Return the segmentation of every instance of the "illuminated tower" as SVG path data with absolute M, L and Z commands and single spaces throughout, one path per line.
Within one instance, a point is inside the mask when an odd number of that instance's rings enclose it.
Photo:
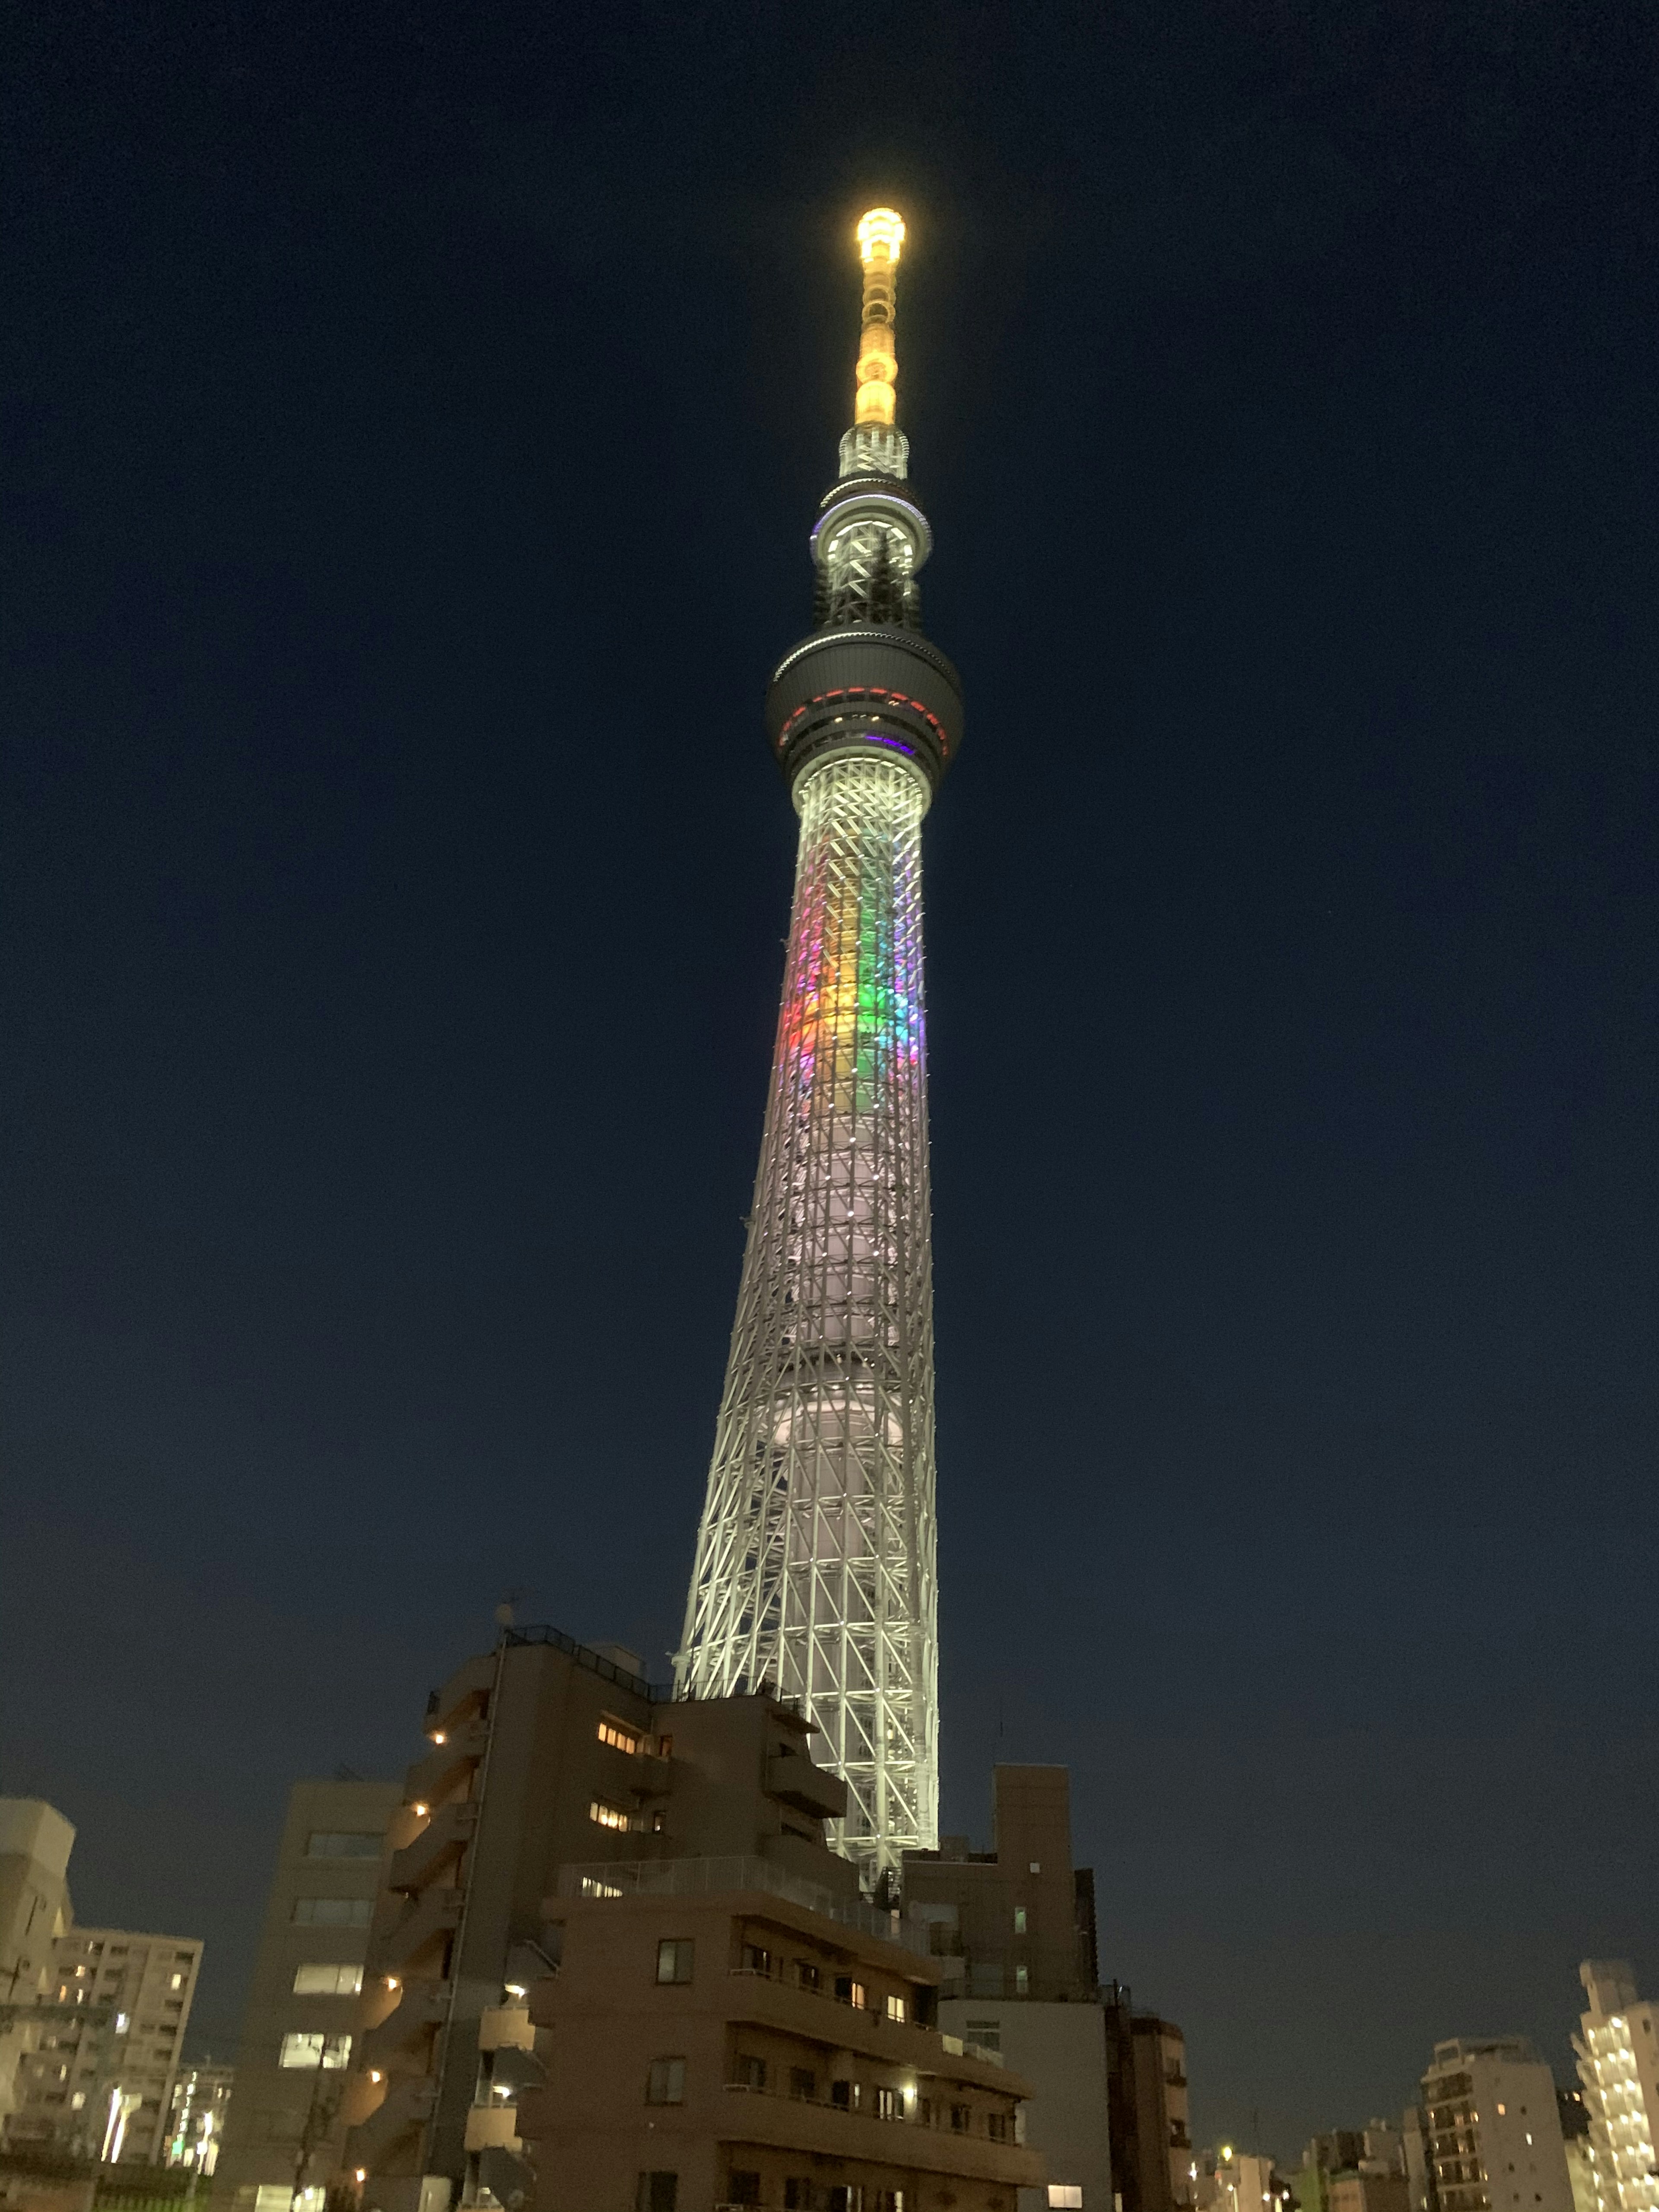
M 895 292 L 904 224 L 890 210 L 873 210 L 857 226 L 865 280 L 854 423 L 840 441 L 840 471 L 811 532 L 816 629 L 778 665 L 767 696 L 765 720 L 800 821 L 791 932 L 764 1130 L 736 1317 L 677 1672 L 683 1694 L 714 1697 L 769 1686 L 804 1701 L 823 1735 L 814 1754 L 846 1778 L 850 1804 L 837 1839 L 871 1883 L 899 1869 L 902 1852 L 938 1842 L 937 1600 L 931 1257 L 922 973 L 920 824 L 962 734 L 960 683 L 949 660 L 921 635 L 917 574 L 931 549 L 931 528 L 908 487 L 908 441 L 896 426 Z

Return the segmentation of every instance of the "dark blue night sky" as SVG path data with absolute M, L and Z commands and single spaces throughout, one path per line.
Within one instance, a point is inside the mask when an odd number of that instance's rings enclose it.
M 902 416 L 940 547 L 926 575 L 927 626 L 967 680 L 968 742 L 927 827 L 947 1826 L 985 1831 L 992 1757 L 1066 1760 L 1101 1901 L 1103 1965 L 1188 2030 L 1198 2130 L 1295 2153 L 1306 2132 L 1398 2109 L 1441 2036 L 1531 2033 L 1564 2070 L 1581 1955 L 1628 1954 L 1659 1985 L 1659 1655 L 1653 1616 L 1659 1344 L 1655 702 L 1659 689 L 1659 18 L 1579 0 L 1036 6 L 281 6 L 64 4 L 10 19 L 3 881 L 5 1439 L 0 1787 L 50 1796 L 81 1827 L 71 1877 L 81 1916 L 207 1936 L 198 2047 L 231 2045 L 286 1784 L 298 1774 L 403 1766 L 431 1682 L 490 1637 L 495 1603 L 662 1658 L 676 1638 L 735 1291 L 786 927 L 793 822 L 758 720 L 771 663 L 808 621 L 807 529 L 847 416 L 860 207 L 903 208 Z

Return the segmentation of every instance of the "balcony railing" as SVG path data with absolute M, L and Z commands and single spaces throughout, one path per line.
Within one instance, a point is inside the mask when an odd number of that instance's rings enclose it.
M 932 2119 L 922 2119 L 916 2098 L 907 2100 L 896 2097 L 895 2109 L 887 2111 L 836 2101 L 830 2098 L 762 2087 L 744 2081 L 722 2085 L 728 2094 L 759 2096 L 841 2114 L 850 2118 L 873 2120 L 887 2124 L 927 2128 L 933 2132 L 960 2136 L 978 2133 L 1010 2148 L 1024 2148 L 1016 2138 L 1015 2123 L 1010 2115 L 986 2112 L 975 2116 L 984 2122 L 982 2128 L 956 2128 L 937 2111 Z M 992 2120 L 1002 2121 L 1007 2132 L 993 2132 Z
M 627 1896 L 683 1896 L 759 1890 L 883 1941 L 902 1945 L 925 1953 L 912 1930 L 903 1930 L 899 1913 L 874 1907 L 862 1899 L 844 1898 L 805 1881 L 768 1860 L 750 1856 L 672 1860 L 623 1860 L 563 1865 L 557 1871 L 556 1894 L 562 1898 L 611 1899 Z

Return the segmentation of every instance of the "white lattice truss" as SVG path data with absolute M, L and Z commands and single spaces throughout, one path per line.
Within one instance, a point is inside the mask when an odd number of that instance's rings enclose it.
M 683 1692 L 711 1697 L 770 1688 L 801 1700 L 823 1734 L 814 1754 L 847 1779 L 850 1806 L 835 1840 L 871 1881 L 908 1850 L 937 1844 L 937 1607 L 932 1307 L 920 865 L 923 788 L 908 768 L 868 752 L 807 770 L 794 794 L 802 817 L 787 971 L 754 1206 L 678 1667 Z

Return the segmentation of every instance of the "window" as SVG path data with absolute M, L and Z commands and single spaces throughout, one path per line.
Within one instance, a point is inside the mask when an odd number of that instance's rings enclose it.
M 642 1741 L 641 1734 L 605 1716 L 599 1721 L 596 1735 L 599 1741 L 631 1755 L 639 1753 Z
M 183 1972 L 176 1972 L 170 1978 L 169 1987 L 175 1991 L 182 1988 L 185 1977 Z M 82 1968 L 76 1972 L 84 1972 Z
M 796 1960 L 795 1971 L 798 1987 L 813 1993 L 818 1992 L 820 1986 L 820 1970 L 817 1964 L 805 1960 Z
M 350 2033 L 325 2035 L 319 2032 L 290 2032 L 282 2038 L 278 2063 L 282 2068 L 338 2070 L 348 2067 L 352 2043 Z
M 689 1984 L 693 1979 L 695 1946 L 693 1939 L 662 1939 L 658 1947 L 656 1980 L 659 1984 Z
M 677 2105 L 684 2102 L 685 2061 L 683 2057 L 660 2058 L 651 2062 L 648 2070 L 645 2100 L 651 2105 Z
M 313 1963 L 301 1965 L 296 1969 L 293 1984 L 293 1994 L 356 1996 L 361 1993 L 363 1971 L 362 1966 Z
M 969 2128 L 970 2109 L 966 2104 L 952 2103 L 950 2109 L 951 2128 L 952 2132 L 965 2133 Z
M 676 2212 L 678 2173 L 672 2172 L 641 2172 L 638 2177 L 635 2203 L 636 2212 Z
M 1001 2112 L 993 2111 L 987 2114 L 988 2134 L 992 2141 L 1005 2142 L 1012 2139 L 1012 2116 Z
M 727 2203 L 738 2205 L 757 2206 L 760 2203 L 760 2174 L 755 2171 L 733 2170 L 729 2173 Z
M 890 2086 L 877 2086 L 874 2094 L 874 2111 L 876 2118 L 890 2121 L 902 2118 L 898 2092 Z
M 862 1983 L 849 1976 L 837 1976 L 836 1982 L 836 1995 L 838 2000 L 848 2003 L 857 2008 L 864 2008 L 866 2002 L 866 1988 Z
M 763 2092 L 767 2085 L 767 2067 L 764 2059 L 751 2056 L 739 2056 L 737 2063 L 737 2081 L 739 2086 L 753 2091 Z
M 854 2081 L 843 2079 L 831 2081 L 830 2097 L 832 2106 L 846 2111 L 858 2111 L 860 2104 L 860 2085 Z
M 743 1966 L 748 1972 L 764 1976 L 770 1976 L 772 1964 L 771 1954 L 765 1948 L 752 1944 L 745 1944 L 743 1950 Z
M 789 2093 L 792 2097 L 811 2100 L 816 2099 L 816 2074 L 811 2069 L 793 2066 L 790 2070 Z
M 969 2019 L 964 2023 L 964 2039 L 983 2050 L 998 2052 L 1001 2051 L 1000 2020 L 994 2019 Z
M 359 1859 L 376 1859 L 380 1856 L 383 1838 L 378 1832 L 312 1832 L 308 1838 L 306 1855 L 309 1857 L 340 1857 Z
M 1083 2205 L 1083 2191 L 1080 2185 L 1050 2184 L 1048 2187 L 1048 2202 L 1052 2212 L 1080 2212 Z
M 590 1820 L 607 1829 L 626 1832 L 630 1828 L 630 1817 L 627 1812 L 604 1801 L 597 1799 L 590 1802 L 589 1815 Z
M 291 1918 L 295 1924 L 368 1927 L 371 1920 L 373 1899 L 321 1897 L 305 1897 L 295 1899 Z
M 1025 1965 L 1020 1964 L 1015 1968 L 1016 1995 L 1020 1996 L 1027 1995 L 1029 1989 L 1029 1970 Z
M 1027 1910 L 1024 1906 L 1017 1906 L 1013 1911 L 1013 1932 L 1018 1936 L 1024 1936 L 1028 1931 Z
M 832 2186 L 828 2192 L 829 2212 L 863 2212 L 863 2190 L 859 2185 Z
M 875 2202 L 877 2212 L 904 2212 L 904 2193 L 902 2189 L 882 2190 L 876 2192 Z
M 814 2212 L 811 2184 L 809 2177 L 791 2177 L 784 2179 L 784 2212 Z
M 175 1962 L 180 1964 L 188 1966 L 193 1962 L 194 1954 L 182 1951 L 175 1954 Z
M 580 1893 L 585 1897 L 605 1898 L 617 1898 L 624 1894 L 620 1885 L 608 1882 L 599 1878 L 585 1875 L 581 1877 Z
M 1034 1875 L 1040 1875 L 1042 1871 L 1041 1863 L 1034 1861 L 1028 1863 L 1028 1871 Z

